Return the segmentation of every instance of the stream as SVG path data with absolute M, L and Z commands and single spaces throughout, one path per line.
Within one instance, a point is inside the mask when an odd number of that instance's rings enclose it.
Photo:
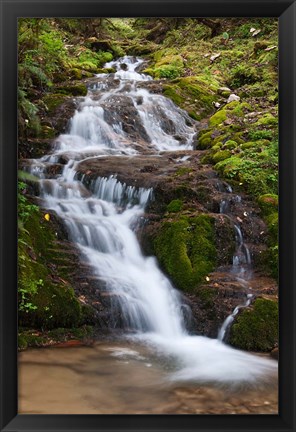
M 244 413 L 240 410 L 249 400 L 258 401 L 257 409 L 246 412 L 276 413 L 277 362 L 263 356 L 254 355 L 231 348 L 223 342 L 225 332 L 239 309 L 233 312 L 221 328 L 217 340 L 190 334 L 186 327 L 186 312 L 188 308 L 183 306 L 183 298 L 160 269 L 155 257 L 144 257 L 135 233 L 139 219 L 144 216 L 147 204 L 154 199 L 153 189 L 127 185 L 118 180 L 116 174 L 106 177 L 99 177 L 86 187 L 83 178 L 77 179 L 77 168 L 81 162 L 111 156 L 116 159 L 126 156 L 137 159 L 144 151 L 161 158 L 161 152 L 193 149 L 196 126 L 187 114 L 163 96 L 152 93 L 141 85 L 152 80 L 138 71 L 142 60 L 126 56 L 105 66 L 117 68 L 116 74 L 98 75 L 98 82 L 91 87 L 70 122 L 68 133 L 60 136 L 54 143 L 53 152 L 39 159 L 31 161 L 30 172 L 39 178 L 39 192 L 44 208 L 54 211 L 65 223 L 71 240 L 80 248 L 82 259 L 87 261 L 100 282 L 101 289 L 110 299 L 110 306 L 114 313 L 113 327 L 125 330 L 120 340 L 97 343 L 93 347 L 55 348 L 28 351 L 20 354 L 20 412 L 30 412 L 34 405 L 37 413 L 171 413 L 217 413 L 221 412 Z M 233 262 L 234 276 L 246 282 L 250 265 L 248 250 L 243 241 L 240 227 L 236 225 L 237 250 Z M 48 176 L 48 167 L 66 160 L 61 174 L 53 177 Z M 227 404 L 230 398 L 240 401 L 239 409 Z M 42 407 L 39 401 L 44 387 L 47 393 L 43 401 L 47 408 Z M 133 117 L 126 116 L 119 109 L 124 105 Z M 225 213 L 225 205 L 221 204 L 221 213 Z M 245 302 L 252 301 L 250 293 Z M 196 402 L 194 412 L 192 400 Z M 273 390 L 265 390 L 269 385 Z

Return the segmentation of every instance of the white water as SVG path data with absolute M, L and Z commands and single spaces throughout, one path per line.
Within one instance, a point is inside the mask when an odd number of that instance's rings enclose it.
M 120 307 L 124 327 L 134 331 L 133 338 L 152 347 L 162 356 L 170 358 L 174 365 L 171 376 L 173 380 L 184 380 L 204 382 L 229 383 L 251 382 L 267 379 L 276 373 L 277 363 L 271 360 L 267 360 L 230 348 L 218 340 L 214 340 L 199 336 L 190 336 L 187 332 L 183 321 L 181 296 L 172 286 L 167 277 L 160 270 L 154 257 L 143 257 L 133 229 L 154 191 L 147 189 L 138 189 L 122 184 L 113 176 L 106 178 L 99 178 L 90 186 L 91 194 L 75 176 L 77 163 L 88 157 L 107 153 L 119 158 L 121 154 L 136 154 L 129 136 L 124 132 L 121 123 L 109 124 L 105 121 L 104 110 L 100 105 L 123 88 L 123 84 L 126 80 L 130 85 L 127 93 L 137 108 L 145 129 L 156 151 L 167 149 L 191 148 L 195 128 L 186 125 L 186 115 L 169 101 L 161 96 L 152 95 L 147 90 L 137 89 L 136 83 L 144 77 L 133 70 L 141 62 L 125 58 L 124 62 L 128 67 L 127 71 L 120 70 L 115 76 L 120 79 L 119 87 L 112 89 L 101 85 L 99 99 L 93 100 L 91 91 L 83 101 L 79 109 L 73 117 L 69 134 L 61 135 L 55 144 L 55 153 L 32 163 L 32 172 L 39 173 L 41 195 L 44 200 L 46 208 L 56 211 L 66 225 L 73 242 L 77 244 L 92 266 L 94 273 L 100 278 L 105 289 L 109 294 L 115 308 Z M 74 155 L 64 168 L 62 175 L 56 179 L 45 179 L 42 168 L 42 161 L 54 163 L 63 152 Z M 157 110 L 165 110 L 171 124 L 171 128 L 185 140 L 183 145 L 164 131 L 157 115 Z M 119 67 L 119 62 L 113 62 L 107 66 Z M 136 100 L 141 95 L 143 99 L 139 106 Z
M 252 274 L 252 264 L 250 252 L 247 246 L 244 242 L 243 235 L 240 226 L 236 223 L 234 223 L 235 236 L 236 240 L 236 249 L 233 258 L 232 272 L 237 275 L 236 279 L 246 292 L 246 299 L 244 303 L 237 306 L 229 316 L 223 322 L 217 336 L 219 341 L 223 341 L 227 332 L 240 310 L 249 306 L 251 303 L 254 296 L 250 292 L 251 288 L 248 282 Z M 228 199 L 220 201 L 220 213 L 224 214 L 228 213 L 230 204 Z M 238 204 L 242 201 L 240 196 L 236 196 L 235 200 Z M 232 189 L 228 185 L 227 191 L 232 194 Z

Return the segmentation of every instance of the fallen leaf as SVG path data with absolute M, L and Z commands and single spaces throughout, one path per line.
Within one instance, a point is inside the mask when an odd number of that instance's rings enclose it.
M 253 37 L 259 34 L 261 31 L 259 28 L 257 31 L 256 29 L 255 33 L 254 31 L 252 35 Z
M 50 220 L 50 216 L 47 212 L 44 216 L 44 218 L 47 222 L 48 221 Z
M 219 56 L 220 58 L 221 53 L 218 53 L 213 55 L 210 57 L 211 62 L 212 60 L 212 62 L 215 61 Z
M 270 51 L 278 47 L 276 46 L 270 46 L 272 47 L 268 47 L 263 51 Z

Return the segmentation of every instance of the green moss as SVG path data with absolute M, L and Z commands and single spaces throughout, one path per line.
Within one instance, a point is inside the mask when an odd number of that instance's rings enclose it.
M 201 307 L 205 309 L 210 309 L 214 307 L 215 303 L 215 299 L 217 295 L 217 290 L 209 287 L 210 288 L 200 288 L 197 292 L 198 297 L 200 300 Z
M 269 269 L 270 270 L 270 274 L 274 279 L 278 280 L 279 274 L 279 257 L 278 252 L 279 254 L 279 249 L 278 244 L 273 245 L 275 246 L 270 246 L 267 251 L 267 257 L 266 261 Z
M 223 144 L 224 143 L 219 142 L 218 143 L 212 146 L 212 150 L 215 152 L 219 151 L 221 148 Z
M 155 253 L 160 263 L 166 272 L 172 279 L 173 283 L 179 288 L 185 291 L 192 291 L 200 284 L 205 276 L 214 268 L 216 260 L 216 252 L 214 244 L 214 234 L 213 219 L 207 215 L 200 215 L 193 218 L 183 216 L 173 221 L 163 223 L 154 243 Z
M 213 143 L 212 135 L 212 131 L 210 131 L 199 135 L 197 143 L 197 149 L 201 149 L 201 150 L 205 149 L 210 148 L 212 143 Z
M 180 69 L 177 67 L 173 65 L 164 65 L 160 67 L 154 69 L 153 74 L 153 76 L 157 79 L 161 78 L 174 79 L 180 76 Z
M 228 140 L 228 142 L 227 140 L 223 146 L 223 149 L 227 150 L 231 150 L 237 148 L 238 146 L 237 142 L 236 142 L 232 140 Z
M 165 52 L 158 52 L 154 57 L 158 59 L 154 67 L 145 70 L 145 73 L 147 73 L 158 79 L 163 78 L 171 79 L 172 80 L 180 76 L 184 65 L 182 57 L 180 55 L 164 53 Z
M 235 89 L 240 87 L 246 84 L 252 84 L 260 80 L 260 74 L 258 68 L 254 67 L 253 66 L 240 63 L 240 64 L 233 69 L 232 72 L 229 82 L 230 87 Z
M 240 147 L 243 151 L 244 150 L 252 148 L 256 148 L 257 144 L 255 143 L 257 142 L 249 141 L 247 142 L 246 142 L 240 145 Z
M 225 110 L 221 110 L 219 111 L 218 111 L 210 118 L 209 123 L 210 126 L 214 126 L 222 124 L 226 119 L 227 117 L 226 112 Z
M 36 329 L 32 330 L 21 328 L 19 329 L 18 340 L 18 350 L 24 350 L 30 347 L 42 347 L 55 344 L 60 343 L 66 342 L 72 340 L 84 340 L 93 337 L 94 330 L 92 326 L 87 326 L 85 325 L 78 328 L 56 328 L 52 330 L 43 331 L 42 333 Z
M 55 93 L 55 94 L 50 93 L 46 95 L 42 99 L 47 109 L 49 114 L 53 114 L 56 109 L 64 103 L 67 98 L 64 94 L 59 93 Z
M 19 247 L 19 274 L 18 280 L 19 300 L 20 304 L 19 319 L 20 325 L 38 328 L 71 327 L 75 327 L 79 325 L 82 317 L 81 306 L 74 293 L 73 289 L 68 282 L 60 277 L 67 277 L 67 273 L 71 271 L 71 265 L 68 260 L 68 255 L 64 256 L 62 251 L 51 252 L 55 241 L 55 233 L 51 226 L 51 221 L 44 220 L 39 210 L 30 216 L 25 225 L 25 230 L 20 238 Z M 50 266 L 59 267 L 59 277 L 53 277 Z M 61 262 L 69 264 L 63 274 Z
M 271 350 L 278 342 L 278 305 L 276 301 L 259 298 L 255 300 L 255 301 L 252 307 L 244 310 L 238 317 L 235 324 L 232 326 L 230 336 L 230 343 L 234 346 L 241 349 L 266 352 Z
M 252 109 L 251 105 L 245 102 L 241 103 L 238 103 L 234 108 L 232 112 L 234 114 L 239 117 L 243 117 L 246 113 L 252 110 Z
M 275 212 L 268 215 L 265 220 L 266 220 L 267 225 L 270 238 L 270 241 L 272 245 L 278 242 L 278 212 Z
M 217 136 L 215 137 L 213 141 L 213 145 L 220 144 L 222 144 L 228 140 L 230 136 L 228 133 L 224 133 L 225 129 L 223 128 L 221 128 L 218 132 Z
M 228 98 L 232 92 L 231 90 L 226 87 L 220 87 L 222 88 L 218 88 L 217 93 L 223 97 L 226 98 Z
M 251 130 L 248 135 L 251 141 L 262 140 L 262 139 L 267 140 L 271 140 L 274 138 L 275 132 L 270 130 Z
M 182 108 L 194 113 L 194 117 L 198 120 L 213 112 L 213 103 L 215 100 L 215 93 L 217 86 L 215 80 L 213 84 L 204 82 L 199 75 L 199 77 L 186 77 L 175 80 L 170 84 L 164 86 L 164 94 L 169 97 L 178 105 Z
M 182 176 L 190 173 L 191 171 L 192 173 L 192 169 L 190 168 L 184 167 L 179 168 L 175 173 L 175 176 Z
M 277 168 L 278 160 L 276 145 L 270 145 L 263 150 L 261 147 L 248 150 L 247 148 L 244 151 L 232 156 L 229 158 L 217 163 L 215 167 L 221 175 L 228 179 L 232 179 L 237 181 L 242 184 L 247 193 L 251 194 L 255 197 L 269 193 L 277 193 L 278 177 L 278 172 Z
M 183 202 L 180 200 L 173 200 L 168 204 L 167 209 L 168 212 L 173 213 L 181 211 L 183 206 Z
M 74 68 L 70 70 L 70 74 L 73 79 L 80 80 L 82 79 L 82 70 L 77 68 Z
M 275 213 L 278 209 L 278 195 L 272 194 L 266 194 L 258 197 L 258 202 L 264 216 L 267 216 L 271 214 L 271 213 Z
M 184 64 L 182 56 L 174 54 L 172 55 L 166 55 L 164 56 L 160 55 L 156 55 L 157 59 L 158 58 L 157 62 L 155 66 L 156 68 L 165 65 L 170 65 L 174 66 L 178 68 L 183 68 Z
M 87 92 L 87 89 L 85 85 L 83 84 L 77 84 L 75 85 L 60 86 L 55 89 L 61 94 L 72 96 L 86 96 Z
M 212 156 L 212 158 L 213 162 L 216 163 L 223 161 L 231 157 L 231 152 L 228 150 L 221 150 L 217 152 Z
M 277 126 L 278 124 L 278 118 L 273 116 L 272 114 L 268 113 L 265 114 L 265 115 L 258 120 L 255 124 L 255 126 L 265 125 L 263 126 L 269 125 L 273 125 Z
M 115 73 L 116 71 L 116 69 L 114 68 L 101 68 L 97 69 L 97 74 L 104 74 Z
M 176 86 L 164 86 L 164 89 L 163 94 L 167 97 L 171 99 L 176 105 L 182 106 L 184 102 L 184 98 L 179 94 Z
M 200 117 L 196 112 L 192 111 L 188 111 L 189 116 L 195 120 L 198 120 L 196 121 L 200 120 Z

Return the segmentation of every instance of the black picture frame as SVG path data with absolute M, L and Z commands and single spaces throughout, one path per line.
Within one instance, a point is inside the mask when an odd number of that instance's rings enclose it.
M 144 431 L 262 431 L 288 432 L 296 430 L 295 411 L 295 309 L 295 215 L 295 168 L 296 164 L 295 153 L 295 116 L 296 38 L 296 1 L 286 0 L 110 0 L 53 0 L 49 1 L 27 0 L 1 0 L 1 105 L 0 109 L 1 153 L 0 205 L 1 217 L 0 234 L 1 316 L 1 431 Z M 142 17 L 164 16 L 195 17 L 279 17 L 279 82 L 280 192 L 280 302 L 279 415 L 111 415 L 18 415 L 17 410 L 17 228 L 17 49 L 17 17 L 48 17 L 58 17 Z

